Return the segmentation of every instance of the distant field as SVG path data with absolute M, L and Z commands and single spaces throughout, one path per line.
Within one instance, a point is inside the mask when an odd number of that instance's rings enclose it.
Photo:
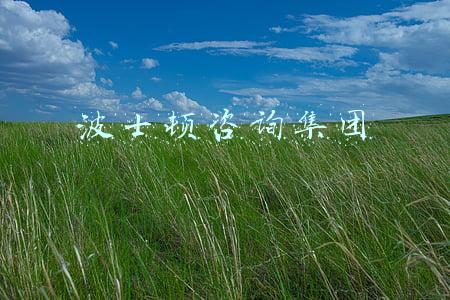
M 450 114 L 441 114 L 437 115 L 421 116 L 414 117 L 410 117 L 398 119 L 390 119 L 381 121 L 381 122 L 388 123 L 400 122 L 403 123 L 445 123 L 450 124 Z
M 130 132 L 113 125 L 114 140 L 95 140 L 81 144 L 74 124 L 52 123 L 0 123 L 0 298 L 166 298 L 251 299 L 288 298 L 346 298 L 361 299 L 386 297 L 402 299 L 449 298 L 450 123 L 448 114 L 443 116 L 369 123 L 368 135 L 374 137 L 363 142 L 356 137 L 346 141 L 333 123 L 325 132 L 330 138 L 307 142 L 292 134 L 292 128 L 287 128 L 286 140 L 263 138 L 247 128 L 237 130 L 237 138 L 221 144 L 215 143 L 205 127 L 198 128 L 202 140 L 175 141 L 165 134 L 161 124 L 143 130 L 148 136 L 132 142 Z

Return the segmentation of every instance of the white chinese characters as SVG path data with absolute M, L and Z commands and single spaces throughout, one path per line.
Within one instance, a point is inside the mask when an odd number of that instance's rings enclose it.
M 207 129 L 211 130 L 215 140 L 219 142 L 226 140 L 232 140 L 235 136 L 235 129 L 246 126 L 257 131 L 259 135 L 268 134 L 279 140 L 283 139 L 283 130 L 292 128 L 295 135 L 300 135 L 305 141 L 310 140 L 316 137 L 320 139 L 325 138 L 325 131 L 329 130 L 327 126 L 317 122 L 317 116 L 314 111 L 305 111 L 302 117 L 295 124 L 289 123 L 285 124 L 283 118 L 276 116 L 276 111 L 272 110 L 267 114 L 263 111 L 258 111 L 259 118 L 252 122 L 239 126 L 230 120 L 235 116 L 228 109 L 224 109 L 222 114 L 212 113 L 213 119 L 211 123 L 200 125 Z M 168 122 L 163 124 L 165 133 L 177 140 L 185 138 L 195 140 L 201 139 L 195 132 L 194 119 L 197 116 L 193 113 L 189 113 L 178 115 L 173 110 L 168 117 Z M 351 110 L 347 112 L 350 116 L 349 120 L 341 117 L 341 123 L 340 130 L 343 135 L 346 136 L 348 141 L 350 137 L 360 137 L 364 142 L 367 138 L 365 123 L 365 112 L 362 110 Z M 87 115 L 82 114 L 82 123 L 75 125 L 78 129 L 82 130 L 80 140 L 90 140 L 96 137 L 106 139 L 110 139 L 114 138 L 112 134 L 104 131 L 104 124 L 100 123 L 106 118 L 97 111 L 97 117 L 91 120 Z M 127 130 L 133 130 L 131 133 L 132 140 L 146 135 L 142 129 L 151 127 L 154 128 L 153 123 L 149 122 L 143 122 L 141 114 L 135 114 L 136 120 L 134 124 L 129 124 L 122 126 Z
M 106 133 L 102 130 L 104 125 L 99 122 L 105 118 L 105 117 L 100 115 L 99 111 L 97 111 L 97 118 L 91 120 L 90 121 L 88 116 L 84 114 L 82 114 L 83 123 L 87 123 L 85 124 L 77 124 L 76 126 L 79 130 L 83 129 L 83 133 L 80 137 L 81 140 L 89 140 L 98 136 L 105 139 L 113 138 L 113 134 Z M 86 124 L 89 123 L 89 125 Z

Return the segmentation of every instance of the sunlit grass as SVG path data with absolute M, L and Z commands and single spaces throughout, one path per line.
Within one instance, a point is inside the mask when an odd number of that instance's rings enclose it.
M 376 298 L 448 298 L 450 126 L 445 120 L 432 123 L 375 123 L 368 129 L 371 140 L 344 139 L 331 123 L 327 132 L 330 139 L 306 141 L 288 132 L 281 141 L 268 137 L 263 138 L 247 128 L 238 130 L 235 139 L 218 144 L 205 127 L 197 128 L 200 140 L 175 141 L 165 133 L 162 124 L 143 130 L 148 136 L 131 141 L 131 133 L 115 125 L 110 128 L 116 139 L 79 143 L 79 133 L 73 124 L 0 124 L 0 298 L 173 298 Z

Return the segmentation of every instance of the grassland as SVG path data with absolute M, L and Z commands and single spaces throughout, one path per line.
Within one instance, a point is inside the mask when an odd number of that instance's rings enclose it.
M 330 139 L 307 142 L 287 131 L 285 140 L 263 138 L 245 128 L 237 131 L 237 138 L 219 145 L 212 140 L 206 128 L 198 128 L 202 139 L 197 141 L 174 141 L 165 134 L 161 125 L 144 130 L 149 136 L 131 142 L 130 133 L 113 124 L 114 140 L 95 140 L 82 144 L 74 124 L 52 123 L 0 123 L 0 298 L 77 298 L 81 299 L 112 298 L 161 298 L 165 299 L 202 298 L 214 299 L 319 298 L 449 298 L 450 125 L 448 115 L 430 121 L 422 120 L 381 122 L 372 124 L 368 130 L 371 140 L 344 139 L 331 123 L 327 132 Z

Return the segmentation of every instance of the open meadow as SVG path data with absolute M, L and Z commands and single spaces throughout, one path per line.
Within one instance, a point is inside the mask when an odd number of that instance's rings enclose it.
M 449 114 L 440 117 L 369 123 L 367 133 L 372 138 L 363 142 L 358 136 L 347 140 L 332 123 L 324 132 L 329 138 L 306 141 L 293 134 L 289 125 L 282 140 L 242 128 L 236 130 L 236 138 L 217 144 L 207 127 L 196 127 L 200 140 L 181 139 L 176 141 L 165 132 L 161 123 L 142 130 L 148 135 L 131 141 L 131 132 L 111 123 L 105 128 L 114 134 L 114 140 L 95 139 L 81 144 L 78 130 L 73 123 L 0 123 L 0 299 L 31 299 L 89 298 L 241 299 L 344 298 L 361 299 L 386 298 L 409 299 L 449 297 L 450 125 Z

